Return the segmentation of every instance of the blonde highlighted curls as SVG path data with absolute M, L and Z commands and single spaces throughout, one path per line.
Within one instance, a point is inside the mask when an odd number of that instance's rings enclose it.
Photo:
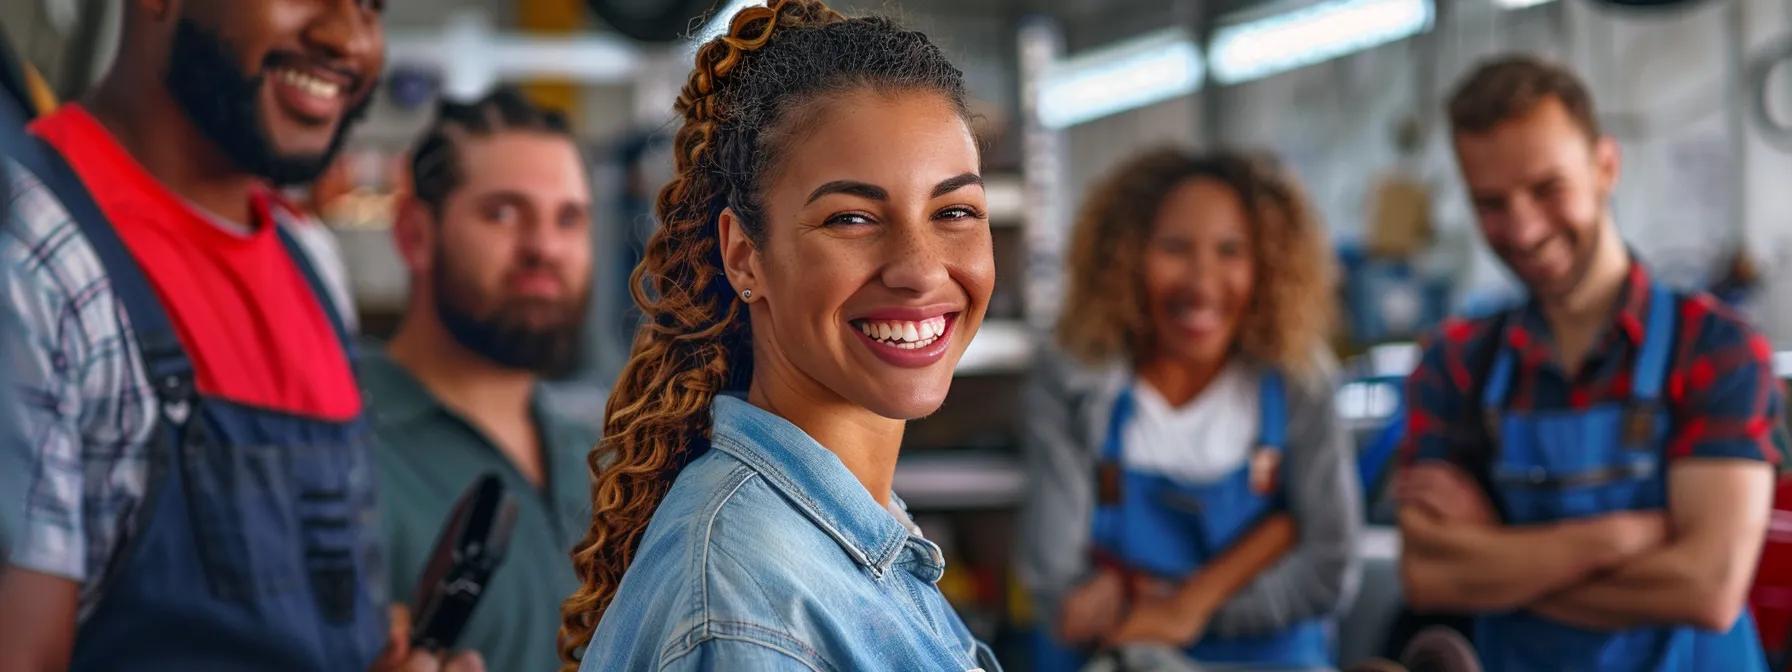
M 716 394 L 751 380 L 750 333 L 742 304 L 724 275 L 715 220 L 724 209 L 732 209 L 755 244 L 766 235 L 759 195 L 765 176 L 775 167 L 798 113 L 824 108 L 829 94 L 853 87 L 936 91 L 966 115 L 961 75 L 924 36 L 877 18 L 847 19 L 816 0 L 774 0 L 769 6 L 744 8 L 731 19 L 729 31 L 703 45 L 675 107 L 684 120 L 674 138 L 676 176 L 660 191 L 655 209 L 662 226 L 647 242 L 644 257 L 631 276 L 633 298 L 644 316 L 632 352 L 608 401 L 602 439 L 586 460 L 593 479 L 591 528 L 571 553 L 580 588 L 563 604 L 559 644 L 564 672 L 573 672 L 612 601 L 655 510 L 684 466 L 708 449 L 711 404 Z
M 1253 298 L 1239 335 L 1238 352 L 1297 376 L 1320 376 L 1318 352 L 1324 348 L 1335 318 L 1333 260 L 1316 214 L 1296 181 L 1269 156 L 1223 151 L 1200 155 L 1174 149 L 1148 152 L 1121 165 L 1093 187 L 1077 219 L 1068 260 L 1068 292 L 1057 334 L 1060 347 L 1090 365 L 1124 356 L 1132 363 L 1150 354 L 1152 331 L 1143 288 L 1143 254 L 1160 209 L 1172 191 L 1190 180 L 1207 179 L 1225 185 L 1240 197 L 1247 213 L 1256 280 Z

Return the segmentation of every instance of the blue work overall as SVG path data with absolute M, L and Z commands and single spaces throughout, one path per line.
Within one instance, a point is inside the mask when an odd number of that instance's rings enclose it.
M 1100 458 L 1106 472 L 1117 475 L 1117 496 L 1098 503 L 1093 518 L 1093 541 L 1098 553 L 1132 571 L 1178 583 L 1195 573 L 1278 509 L 1285 508 L 1279 478 L 1274 493 L 1261 494 L 1252 489 L 1252 459 L 1234 471 L 1208 482 L 1190 483 L 1158 474 L 1124 468 L 1122 434 L 1134 411 L 1133 391 L 1129 386 L 1115 400 Z M 1255 669 L 1332 667 L 1328 629 L 1321 619 L 1311 619 L 1272 634 L 1246 637 L 1206 636 L 1185 650 L 1190 659 L 1212 665 L 1234 664 Z M 1280 375 L 1271 371 L 1261 378 L 1257 450 L 1285 452 L 1287 420 L 1285 386 Z M 1038 651 L 1040 670 L 1077 669 L 1086 658 L 1086 653 L 1071 651 L 1042 636 Z
M 1526 525 L 1591 517 L 1620 511 L 1661 510 L 1667 505 L 1666 448 L 1670 417 L 1661 400 L 1668 371 L 1676 321 L 1675 297 L 1658 283 L 1651 287 L 1645 332 L 1635 364 L 1631 399 L 1578 410 L 1510 410 L 1508 404 L 1516 362 L 1510 347 L 1500 348 L 1483 391 L 1482 403 L 1494 450 L 1489 462 L 1491 483 L 1509 525 Z M 1487 672 L 1543 670 L 1619 672 L 1705 670 L 1731 672 L 1766 670 L 1752 617 L 1746 611 L 1726 633 L 1704 631 L 1688 626 L 1645 627 L 1615 632 L 1590 632 L 1523 611 L 1479 617 L 1475 626 L 1475 643 Z
M 377 536 L 369 433 L 364 420 L 333 421 L 256 408 L 196 392 L 194 367 L 142 269 L 64 161 L 43 143 L 34 141 L 23 161 L 51 184 L 100 260 L 134 333 L 158 404 L 157 424 L 152 433 L 148 487 L 135 524 L 105 574 L 100 600 L 78 626 L 70 670 L 115 672 L 137 670 L 277 670 L 341 672 L 366 670 L 385 644 L 387 620 Z M 281 231 L 281 239 L 335 328 L 345 354 L 353 351 L 338 316 L 330 309 L 318 279 L 291 238 Z M 347 361 L 303 365 L 347 366 Z M 264 216 L 270 203 L 257 199 Z

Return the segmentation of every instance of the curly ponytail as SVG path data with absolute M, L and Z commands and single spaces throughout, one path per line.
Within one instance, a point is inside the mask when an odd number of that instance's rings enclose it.
M 632 353 L 608 401 L 602 440 L 586 459 L 592 476 L 593 523 L 571 555 L 581 586 L 563 605 L 559 640 L 564 672 L 574 672 L 638 547 L 645 527 L 679 471 L 708 448 L 711 403 L 718 392 L 743 386 L 752 374 L 750 331 L 741 306 L 723 271 L 715 220 L 726 207 L 735 210 L 751 240 L 762 243 L 765 233 L 759 194 L 801 107 L 828 98 L 824 95 L 859 86 L 893 90 L 925 89 L 944 95 L 965 115 L 962 76 L 922 34 L 902 30 L 883 18 L 847 19 L 817 0 L 774 0 L 766 7 L 746 7 L 732 18 L 728 32 L 703 45 L 675 107 L 684 120 L 674 139 L 676 175 L 659 193 L 656 211 L 662 227 L 648 240 L 643 260 L 631 275 L 631 292 L 644 317 Z

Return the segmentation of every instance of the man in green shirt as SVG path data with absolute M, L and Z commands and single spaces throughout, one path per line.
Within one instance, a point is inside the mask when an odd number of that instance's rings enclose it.
M 591 257 L 589 186 L 580 155 L 560 116 L 535 108 L 514 91 L 501 90 L 473 104 L 444 104 L 412 155 L 412 194 L 401 206 L 394 237 L 410 275 L 411 291 L 403 321 L 385 353 L 367 351 L 360 372 L 377 433 L 381 502 L 394 599 L 410 601 L 444 519 L 463 490 L 483 473 L 499 474 L 520 508 L 508 555 L 491 580 L 456 646 L 479 651 L 492 670 L 552 670 L 557 666 L 556 638 L 562 602 L 577 586 L 567 553 L 589 525 L 589 477 L 584 458 L 595 440 L 596 407 L 589 418 L 557 418 L 543 401 L 538 381 L 569 370 L 576 359 L 589 284 Z

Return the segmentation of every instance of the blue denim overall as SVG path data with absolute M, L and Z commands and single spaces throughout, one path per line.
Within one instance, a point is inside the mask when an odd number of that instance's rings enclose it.
M 148 491 L 133 530 L 103 577 L 104 593 L 77 630 L 71 670 L 117 672 L 136 670 L 279 670 L 344 672 L 366 670 L 385 642 L 387 620 L 377 541 L 369 435 L 362 419 L 342 422 L 297 416 L 202 395 L 195 390 L 194 369 L 167 314 L 136 261 L 61 157 L 39 140 L 21 161 L 51 183 L 104 266 L 112 289 L 130 321 L 160 408 L 153 439 Z M 347 354 L 353 348 L 304 255 L 282 230 L 281 240 L 331 320 Z M 349 366 L 347 361 L 315 363 L 320 366 Z
M 1645 333 L 1635 365 L 1631 399 L 1580 410 L 1508 410 L 1516 357 L 1510 348 L 1500 348 L 1485 384 L 1482 403 L 1494 451 L 1489 464 L 1490 481 L 1509 524 L 1524 525 L 1596 516 L 1619 511 L 1664 509 L 1667 497 L 1665 449 L 1670 415 L 1661 403 L 1674 338 L 1676 300 L 1669 290 L 1657 283 L 1651 286 Z M 1488 672 L 1531 670 L 1594 671 L 1765 671 L 1765 661 L 1751 616 L 1746 611 L 1726 633 L 1708 632 L 1688 626 L 1643 627 L 1619 632 L 1591 632 L 1525 612 L 1483 616 L 1476 620 L 1475 645 Z
M 1098 485 L 1098 490 L 1118 490 L 1099 497 L 1093 520 L 1093 542 L 1099 554 L 1133 571 L 1179 582 L 1197 571 L 1285 503 L 1281 491 L 1261 495 L 1251 488 L 1251 460 L 1231 473 L 1205 483 L 1187 483 L 1163 475 L 1126 469 L 1122 463 L 1124 430 L 1134 411 L 1133 391 L 1129 385 L 1115 400 L 1100 458 L 1105 479 L 1116 479 L 1118 483 Z M 1328 667 L 1333 665 L 1326 626 L 1321 619 L 1312 619 L 1273 634 L 1247 637 L 1206 636 L 1185 651 L 1192 660 L 1211 665 L 1242 665 L 1255 669 Z M 1261 377 L 1258 450 L 1284 451 L 1286 447 L 1287 405 L 1283 377 L 1272 371 Z M 1079 668 L 1086 656 L 1045 640 L 1036 647 L 1041 670 L 1070 670 Z

